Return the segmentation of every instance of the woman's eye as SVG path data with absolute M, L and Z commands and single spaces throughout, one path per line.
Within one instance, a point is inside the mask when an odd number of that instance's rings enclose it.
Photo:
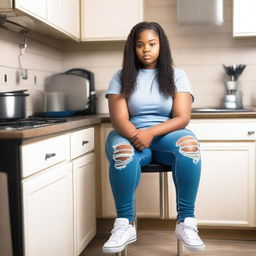
M 150 43 L 150 47 L 152 47 L 156 45 L 155 43 Z
M 141 48 L 143 45 L 141 43 L 137 43 L 136 46 L 137 48 Z

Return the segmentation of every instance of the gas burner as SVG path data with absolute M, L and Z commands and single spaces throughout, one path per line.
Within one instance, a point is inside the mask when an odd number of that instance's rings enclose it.
M 4 120 L 6 121 L 0 121 L 0 130 L 19 130 L 35 128 L 45 126 L 52 125 L 58 123 L 62 123 L 67 121 L 66 119 L 58 118 L 59 119 L 53 118 L 48 118 L 32 117 L 28 117 L 30 118 L 21 119 L 10 121 Z

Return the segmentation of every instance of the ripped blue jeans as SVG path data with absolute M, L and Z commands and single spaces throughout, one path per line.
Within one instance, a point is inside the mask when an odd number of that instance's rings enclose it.
M 153 162 L 172 166 L 172 175 L 175 186 L 176 192 L 177 220 L 183 222 L 186 217 L 194 217 L 194 207 L 200 179 L 201 168 L 201 164 L 199 144 L 193 133 L 189 130 L 185 129 L 180 129 L 161 136 L 156 136 L 152 141 L 150 147 L 146 148 L 142 151 L 136 150 L 128 139 L 124 138 L 120 134 L 113 130 L 108 136 L 106 143 L 106 154 L 110 164 L 109 175 L 112 191 L 115 202 L 117 218 L 127 218 L 130 222 L 135 220 L 134 207 L 135 192 L 140 180 L 141 172 L 141 167 Z

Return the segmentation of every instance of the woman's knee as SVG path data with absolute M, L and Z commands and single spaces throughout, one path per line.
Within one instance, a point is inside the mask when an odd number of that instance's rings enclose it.
M 127 164 L 133 160 L 134 153 L 134 149 L 133 146 L 128 143 L 124 142 L 122 142 L 115 145 L 113 145 L 113 149 L 112 158 L 114 161 L 114 165 L 116 169 L 120 170 L 126 167 Z
M 176 147 L 178 147 L 178 152 L 184 156 L 192 159 L 194 163 L 198 163 L 200 159 L 200 146 L 198 141 L 194 133 L 189 130 L 185 129 L 183 129 L 180 135 L 176 141 Z
M 129 140 L 121 136 L 120 134 L 113 130 L 109 134 L 107 138 L 106 145 L 106 152 L 108 159 L 110 162 L 114 159 L 114 167 L 119 170 L 125 168 L 128 163 L 132 161 L 134 154 L 134 148 L 131 144 Z

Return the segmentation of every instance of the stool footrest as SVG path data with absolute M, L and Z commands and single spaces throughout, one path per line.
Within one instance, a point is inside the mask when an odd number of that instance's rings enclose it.
M 150 165 L 143 166 L 141 169 L 142 172 L 171 172 L 172 170 L 171 171 L 171 166 L 167 165 L 159 164 L 148 164 Z

